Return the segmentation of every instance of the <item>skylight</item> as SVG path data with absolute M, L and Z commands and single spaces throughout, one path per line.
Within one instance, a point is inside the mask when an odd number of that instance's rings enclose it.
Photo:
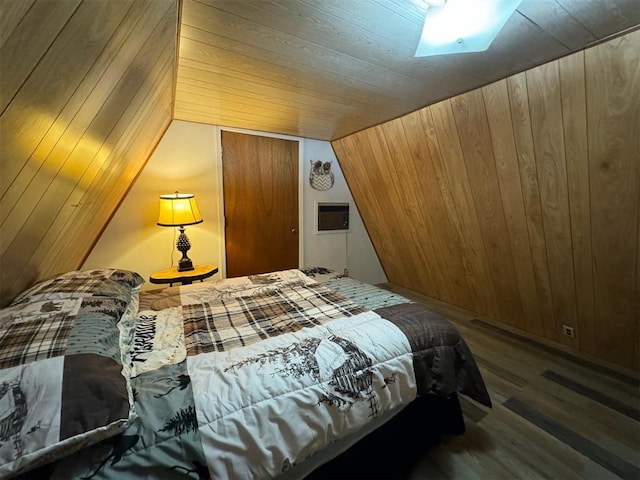
M 458 53 L 486 51 L 501 29 L 523 0 L 427 0 L 428 6 L 421 38 L 414 56 L 419 57 Z

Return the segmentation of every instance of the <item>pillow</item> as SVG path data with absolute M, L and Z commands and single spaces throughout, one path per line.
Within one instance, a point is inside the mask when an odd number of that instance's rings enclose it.
M 55 301 L 51 300 L 27 303 L 10 307 L 0 310 L 0 370 L 64 354 L 69 333 L 82 302 L 82 298 Z
M 108 296 L 95 296 L 83 290 L 76 298 L 41 298 L 62 293 L 43 285 L 35 285 L 29 297 L 25 295 L 19 303 L 0 310 L 0 403 L 2 414 L 2 441 L 0 445 L 0 478 L 22 473 L 70 454 L 84 447 L 120 433 L 134 417 L 130 380 L 123 371 L 122 349 L 129 349 L 128 345 L 121 345 L 120 320 L 133 315 L 132 304 L 137 310 L 137 302 Z M 106 293 L 114 284 L 131 296 L 130 282 L 126 286 L 111 279 L 102 277 L 107 287 L 98 281 L 100 293 Z M 128 277 L 126 282 L 135 281 L 135 277 Z M 63 284 L 47 281 L 46 285 Z M 40 300 L 28 301 L 37 296 Z M 99 278 L 101 274 L 90 278 Z
M 116 269 L 95 269 L 89 270 L 68 272 L 53 278 L 41 281 L 37 283 L 20 294 L 12 301 L 11 305 L 40 300 L 54 300 L 77 297 L 96 296 L 116 297 L 128 302 L 133 291 L 137 291 L 144 281 L 138 273 L 126 270 Z
M 138 273 L 131 271 L 119 269 L 113 269 L 110 278 L 115 281 L 124 285 L 128 285 L 132 290 L 138 289 L 144 284 L 144 280 Z

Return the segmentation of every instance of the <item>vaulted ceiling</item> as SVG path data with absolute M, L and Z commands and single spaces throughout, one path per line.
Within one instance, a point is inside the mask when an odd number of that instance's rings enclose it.
M 35 280 L 80 267 L 173 118 L 318 139 L 333 140 L 571 52 L 638 26 L 640 19 L 639 0 L 525 0 L 486 53 L 424 58 L 413 58 L 427 4 L 417 0 L 0 0 L 0 307 Z
M 573 52 L 625 30 L 637 27 L 640 20 L 640 1 L 633 0 L 524 0 L 486 52 L 419 58 L 414 58 L 427 7 L 426 0 L 229 0 L 183 0 L 174 118 L 192 121 L 328 140 L 332 140 L 397 117 L 422 107 Z

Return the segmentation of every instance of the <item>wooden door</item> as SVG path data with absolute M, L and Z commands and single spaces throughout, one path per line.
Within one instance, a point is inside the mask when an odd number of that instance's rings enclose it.
M 233 277 L 299 267 L 298 229 L 298 142 L 294 141 L 223 131 L 222 136 L 226 261 L 226 276 Z

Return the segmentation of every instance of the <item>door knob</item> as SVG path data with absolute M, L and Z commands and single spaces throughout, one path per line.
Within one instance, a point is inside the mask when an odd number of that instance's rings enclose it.
M 291 234 L 292 232 L 293 234 L 297 233 L 297 229 L 296 228 L 292 228 L 291 230 Z

